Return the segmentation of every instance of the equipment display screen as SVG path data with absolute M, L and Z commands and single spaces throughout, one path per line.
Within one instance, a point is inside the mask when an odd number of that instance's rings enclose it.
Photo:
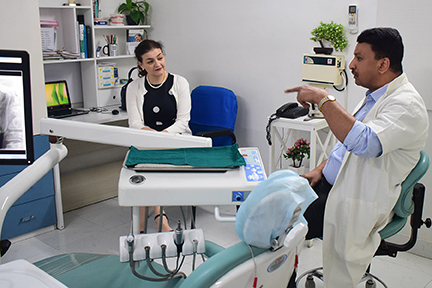
M 32 127 L 31 93 L 30 86 L 30 77 L 29 54 L 25 51 L 0 50 L 0 165 L 6 164 L 19 165 L 31 164 L 34 160 L 33 134 Z

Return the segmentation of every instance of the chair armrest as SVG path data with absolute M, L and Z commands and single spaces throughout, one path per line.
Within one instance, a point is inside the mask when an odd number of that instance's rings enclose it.
M 185 280 L 180 286 L 180 288 L 210 287 L 213 283 L 232 269 L 242 263 L 251 258 L 251 248 L 255 257 L 264 252 L 270 249 L 263 249 L 252 246 L 249 248 L 245 242 L 239 242 L 239 243 L 221 251 L 210 258 L 202 264 L 188 277 Z M 206 243 L 206 248 L 208 247 Z
M 205 256 L 209 257 L 209 258 L 224 250 L 225 250 L 225 248 L 221 246 L 210 241 L 205 241 Z
M 224 136 L 230 136 L 232 139 L 232 144 L 236 143 L 236 138 L 233 132 L 228 128 L 224 129 L 222 129 L 210 131 L 198 132 L 195 135 L 197 136 L 214 138 Z

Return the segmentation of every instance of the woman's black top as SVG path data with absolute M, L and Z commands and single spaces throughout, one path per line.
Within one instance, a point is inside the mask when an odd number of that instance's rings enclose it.
M 174 77 L 172 74 L 168 74 L 168 76 L 166 80 L 161 87 L 156 89 L 152 87 L 148 84 L 147 79 L 145 79 L 145 88 L 147 92 L 144 96 L 143 110 L 144 114 L 144 124 L 149 127 L 158 131 L 161 131 L 174 124 L 176 119 L 177 113 L 177 104 L 174 96 L 169 94 L 169 92 L 173 85 L 174 81 Z

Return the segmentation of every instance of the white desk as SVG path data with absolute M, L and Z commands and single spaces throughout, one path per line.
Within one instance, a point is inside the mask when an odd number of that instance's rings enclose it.
M 288 161 L 282 156 L 288 149 L 292 147 L 297 139 L 295 133 L 297 131 L 307 131 L 310 135 L 310 159 L 309 170 L 311 170 L 326 159 L 328 158 L 330 151 L 327 150 L 332 148 L 335 142 L 332 134 L 325 119 L 312 119 L 305 122 L 306 116 L 294 119 L 280 118 L 271 122 L 271 138 L 272 144 L 270 147 L 269 174 L 283 167 L 281 161 Z M 320 137 L 317 131 L 322 131 L 326 134 Z M 317 156 L 317 147 L 320 147 L 320 154 Z
M 127 120 L 128 118 L 127 111 L 121 110 L 118 105 L 113 105 L 115 106 L 112 106 L 102 107 L 108 110 L 107 111 L 99 112 L 90 112 L 87 114 L 80 115 L 62 118 L 61 119 L 73 121 L 77 121 L 91 123 L 103 124 L 122 120 Z M 115 115 L 112 114 L 112 110 L 114 110 L 114 109 L 119 111 L 119 114 Z

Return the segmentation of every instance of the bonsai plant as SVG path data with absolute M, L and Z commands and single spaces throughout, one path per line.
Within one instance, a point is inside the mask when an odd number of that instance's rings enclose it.
M 125 14 L 129 25 L 134 25 L 132 24 L 138 25 L 141 21 L 141 25 L 145 23 L 145 17 L 146 17 L 149 10 L 149 6 L 151 6 L 145 0 L 141 1 L 133 0 L 125 0 L 127 1 L 121 4 L 120 5 L 118 9 L 118 13 L 122 13 Z M 132 19 L 134 23 L 129 23 L 128 18 Z
M 342 24 L 338 24 L 331 21 L 330 23 L 326 23 L 320 22 L 320 25 L 315 28 L 311 31 L 312 36 L 314 36 L 309 39 L 316 42 L 319 42 L 321 47 L 314 48 L 314 50 L 317 54 L 321 53 L 326 54 L 331 54 L 333 50 L 331 47 L 325 47 L 323 41 L 325 40 L 330 42 L 335 50 L 341 52 L 347 47 L 348 41 L 345 35 L 344 31 L 344 27 Z M 329 48 L 330 53 L 324 51 L 328 50 L 326 49 L 323 50 L 318 48 Z
M 293 163 L 293 167 L 297 168 L 301 167 L 304 157 L 305 159 L 306 155 L 308 160 L 310 157 L 310 143 L 308 143 L 306 139 L 300 138 L 302 139 L 299 139 L 295 142 L 293 147 L 289 148 L 284 156 L 287 159 L 292 159 Z

